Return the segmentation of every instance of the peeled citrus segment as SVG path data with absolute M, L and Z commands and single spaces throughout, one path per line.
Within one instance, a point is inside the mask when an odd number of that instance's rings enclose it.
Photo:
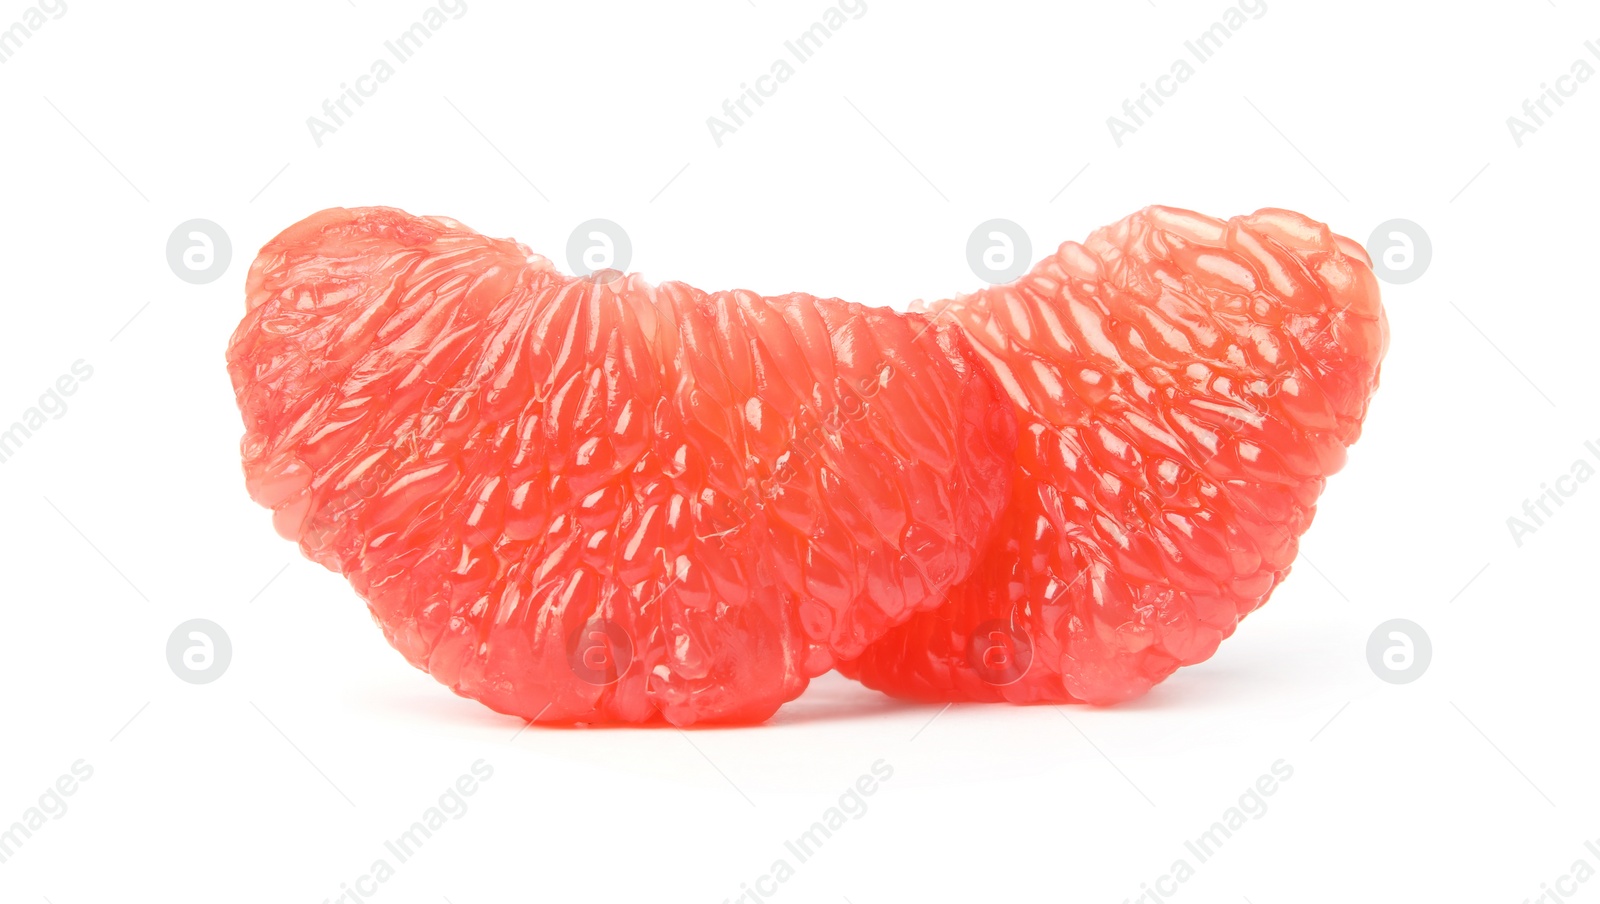
M 918 699 L 1112 703 L 1138 696 L 1181 666 L 1203 661 L 1288 573 L 1327 477 L 1343 466 L 1346 447 L 1357 440 L 1387 345 L 1387 328 L 1370 262 L 1357 244 L 1298 214 L 1272 209 L 1226 222 L 1179 209 L 1151 207 L 1060 249 L 1019 280 L 935 306 L 941 317 L 961 324 L 1010 398 L 1019 424 L 1009 504 L 989 550 L 943 606 L 894 628 L 841 671 L 889 693 Z
M 896 624 L 936 605 L 976 562 L 1008 497 L 1015 417 L 962 332 L 951 325 L 831 299 L 700 290 L 610 272 L 574 279 L 514 242 L 486 238 L 451 220 L 370 208 L 316 213 L 267 243 L 249 271 L 247 314 L 232 338 L 227 362 L 246 430 L 242 448 L 248 490 L 307 556 L 347 576 L 391 642 L 408 660 L 457 692 L 504 712 L 544 722 L 751 722 L 763 720 L 841 658 L 855 657 Z

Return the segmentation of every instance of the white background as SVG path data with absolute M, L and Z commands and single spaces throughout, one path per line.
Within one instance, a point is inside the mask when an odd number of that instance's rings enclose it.
M 68 4 L 1 66 L 0 425 L 9 425 L 80 358 L 94 369 L 69 404 L 1 467 L 0 831 L 81 759 L 94 773 L 0 869 L 3 901 L 319 902 L 336 898 L 477 760 L 494 769 L 469 806 L 374 892 L 377 902 L 728 901 L 759 882 L 780 901 L 1135 900 L 1278 759 L 1294 769 L 1268 805 L 1171 895 L 1182 902 L 1525 901 L 1556 885 L 1600 901 L 1600 878 L 1568 885 L 1576 860 L 1600 869 L 1595 715 L 1599 480 L 1588 482 L 1519 546 L 1505 521 L 1600 442 L 1594 371 L 1598 77 L 1517 147 L 1505 120 L 1600 41 L 1600 15 L 1575 1 L 1269 4 L 1119 149 L 1104 122 L 1224 12 L 1223 1 L 934 4 L 873 0 L 719 149 L 704 122 L 823 14 L 824 2 L 468 4 L 319 148 L 305 122 L 423 12 L 423 2 Z M 1182 671 L 1139 702 L 1111 710 L 901 705 L 830 675 L 759 729 L 531 730 L 450 693 L 394 654 L 344 580 L 301 558 L 245 495 L 236 449 L 241 428 L 222 360 L 253 251 L 288 224 L 324 206 L 382 204 L 453 218 L 560 258 L 575 223 L 606 216 L 630 231 L 636 271 L 713 288 L 800 290 L 890 306 L 977 288 L 963 249 L 977 222 L 1005 216 L 1027 227 L 1037 255 L 1152 202 L 1229 216 L 1272 205 L 1298 209 L 1365 243 L 1378 222 L 1406 217 L 1432 235 L 1433 263 L 1415 283 L 1385 288 L 1393 341 L 1364 436 L 1328 489 L 1293 575 L 1208 663 Z M 1432 667 L 1413 685 L 1379 682 L 1364 654 L 1371 630 L 1394 616 L 1416 620 L 1433 638 Z M 193 287 L 169 270 L 164 245 L 177 223 L 211 218 L 232 235 L 233 263 L 221 280 Z M 760 878 L 879 759 L 894 771 L 854 818 L 782 884 Z M 232 636 L 232 667 L 205 687 L 179 682 L 164 655 L 175 625 L 209 617 Z M 0 30 L 28 7 L 4 0 Z

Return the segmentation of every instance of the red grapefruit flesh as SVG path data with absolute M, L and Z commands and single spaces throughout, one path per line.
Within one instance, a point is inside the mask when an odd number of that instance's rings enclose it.
M 677 282 L 653 286 L 634 276 L 567 277 L 520 245 L 479 235 L 453 221 L 369 208 L 324 210 L 286 230 L 262 249 L 247 278 L 248 312 L 232 338 L 227 362 L 246 429 L 242 447 L 248 490 L 307 556 L 347 576 L 392 644 L 415 666 L 496 710 L 546 722 L 754 722 L 766 718 L 837 661 L 858 655 L 893 626 L 934 605 L 973 567 L 1008 496 L 1015 423 L 1011 409 L 959 329 L 921 317 L 803 295 L 768 298 L 745 292 L 705 293 Z
M 1020 422 L 1010 501 L 994 540 L 975 570 L 937 611 L 916 614 L 840 670 L 891 694 L 921 699 L 1107 704 L 1139 696 L 1181 666 L 1205 660 L 1287 575 L 1326 478 L 1339 469 L 1360 431 L 1389 337 L 1376 282 L 1360 246 L 1297 213 L 1270 209 L 1224 222 L 1180 209 L 1152 207 L 1097 232 L 1085 244 L 1067 243 L 1021 279 L 935 307 L 964 328 L 1010 398 Z

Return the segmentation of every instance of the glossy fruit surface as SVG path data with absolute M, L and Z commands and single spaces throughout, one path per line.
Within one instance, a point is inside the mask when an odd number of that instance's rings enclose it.
M 763 720 L 816 676 L 939 600 L 972 568 L 1008 496 L 1015 423 L 1009 406 L 958 327 L 832 299 L 699 290 L 608 271 L 585 279 L 565 276 L 520 245 L 479 235 L 453 221 L 367 207 L 321 211 L 265 245 L 248 274 L 248 312 L 232 338 L 227 362 L 246 429 L 242 446 L 248 490 L 307 556 L 347 576 L 395 648 L 444 684 L 497 710 L 547 722 L 747 722 Z
M 1015 406 L 1019 427 L 1011 499 L 995 539 L 974 571 L 940 608 L 899 625 L 840 670 L 888 693 L 920 699 L 1112 703 L 1140 695 L 1181 666 L 1204 660 L 1288 573 L 1327 477 L 1339 469 L 1360 430 L 1388 342 L 1387 328 L 1370 262 L 1357 244 L 1296 213 L 1270 209 L 1226 222 L 1179 209 L 1152 207 L 1096 232 L 1083 244 L 1069 242 L 1019 280 L 933 307 L 965 329 Z

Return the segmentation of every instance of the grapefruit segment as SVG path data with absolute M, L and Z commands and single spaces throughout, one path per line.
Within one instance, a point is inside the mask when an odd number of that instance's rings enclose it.
M 888 693 L 920 699 L 1113 703 L 1140 695 L 1181 666 L 1205 660 L 1288 573 L 1326 478 L 1342 466 L 1375 390 L 1388 333 L 1369 259 L 1355 243 L 1296 213 L 1274 209 L 1225 221 L 1182 210 L 1154 206 L 1096 232 L 1084 244 L 1067 243 L 1019 280 L 934 306 L 965 330 L 1011 401 L 1019 424 L 1010 500 L 990 548 L 937 611 L 913 615 L 840 670 Z
M 497 710 L 544 722 L 752 722 L 764 719 L 840 659 L 858 655 L 892 626 L 936 604 L 973 567 L 1008 495 L 1015 424 L 998 389 L 958 328 L 927 319 L 799 294 L 769 298 L 746 292 L 706 293 L 678 282 L 652 286 L 637 276 L 567 277 L 519 244 L 480 236 L 455 221 L 369 207 L 316 213 L 266 244 L 249 271 L 247 313 L 229 344 L 228 366 L 247 431 L 241 446 L 249 491 L 307 556 L 347 576 L 392 644 L 416 667 Z

